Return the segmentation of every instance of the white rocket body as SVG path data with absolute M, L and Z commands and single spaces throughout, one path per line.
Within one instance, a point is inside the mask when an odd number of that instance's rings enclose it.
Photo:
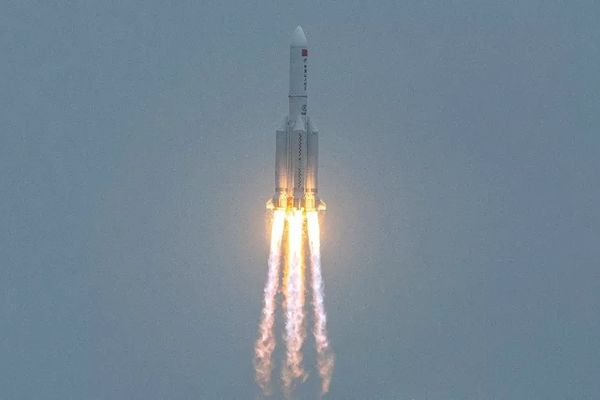
M 317 188 L 318 162 L 318 132 L 307 114 L 308 49 L 305 34 L 299 25 L 294 32 L 290 46 L 289 99 L 289 114 L 285 119 L 282 127 L 276 131 L 275 194 L 272 200 L 267 203 L 267 208 L 290 208 L 303 209 L 307 211 L 325 209 L 325 203 L 319 200 Z

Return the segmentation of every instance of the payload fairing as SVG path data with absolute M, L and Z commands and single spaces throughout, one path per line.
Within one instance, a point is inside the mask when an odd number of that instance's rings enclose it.
M 299 25 L 294 32 L 290 46 L 289 95 L 289 113 L 280 129 L 276 130 L 275 185 L 275 194 L 272 199 L 268 201 L 267 208 L 272 209 L 280 208 L 285 209 L 295 208 L 303 211 L 325 210 L 325 203 L 318 198 L 318 132 L 314 124 L 308 116 L 307 111 L 308 55 L 307 41 L 303 30 Z

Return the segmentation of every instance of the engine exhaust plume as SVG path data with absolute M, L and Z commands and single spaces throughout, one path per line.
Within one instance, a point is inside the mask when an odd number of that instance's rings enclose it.
M 288 222 L 289 226 L 288 237 L 288 261 L 286 266 L 287 270 L 285 274 L 285 308 L 286 320 L 285 325 L 286 361 L 282 373 L 282 378 L 285 392 L 289 396 L 295 379 L 306 379 L 306 374 L 302 366 L 303 355 L 301 350 L 305 337 L 304 314 L 304 295 L 303 234 L 303 224 L 304 220 L 302 211 L 295 210 L 288 213 Z
M 314 314 L 314 321 L 313 334 L 315 339 L 317 355 L 317 364 L 321 380 L 321 393 L 322 395 L 328 392 L 334 365 L 334 356 L 328 341 L 326 323 L 326 313 L 324 307 L 323 282 L 321 270 L 320 249 L 320 230 L 318 216 L 317 212 L 307 212 L 308 232 L 308 237 L 310 252 L 311 276 L 313 310 Z
M 278 289 L 281 258 L 282 241 L 285 221 L 285 210 L 276 210 L 273 217 L 270 248 L 268 263 L 268 273 L 267 282 L 264 289 L 264 303 L 261 320 L 259 327 L 259 335 L 255 347 L 255 356 L 254 361 L 256 377 L 256 381 L 265 393 L 270 393 L 270 385 L 273 366 L 272 365 L 272 354 L 275 348 L 276 344 L 274 333 L 274 321 L 276 305 L 275 300 Z

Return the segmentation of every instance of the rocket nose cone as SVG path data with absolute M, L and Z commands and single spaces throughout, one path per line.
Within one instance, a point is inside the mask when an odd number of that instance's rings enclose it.
M 292 36 L 292 40 L 290 46 L 293 47 L 305 47 L 307 46 L 307 42 L 305 34 L 301 26 L 298 26 L 295 30 Z

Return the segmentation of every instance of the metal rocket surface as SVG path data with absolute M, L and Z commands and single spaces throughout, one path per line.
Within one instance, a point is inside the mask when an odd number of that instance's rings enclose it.
M 325 210 L 325 203 L 318 198 L 318 132 L 307 113 L 308 54 L 307 38 L 299 25 L 293 34 L 290 46 L 289 95 L 289 113 L 281 127 L 276 132 L 275 181 L 275 193 L 272 199 L 268 201 L 267 208 L 271 209 L 280 208 L 291 208 L 302 209 L 306 211 L 319 210 Z

